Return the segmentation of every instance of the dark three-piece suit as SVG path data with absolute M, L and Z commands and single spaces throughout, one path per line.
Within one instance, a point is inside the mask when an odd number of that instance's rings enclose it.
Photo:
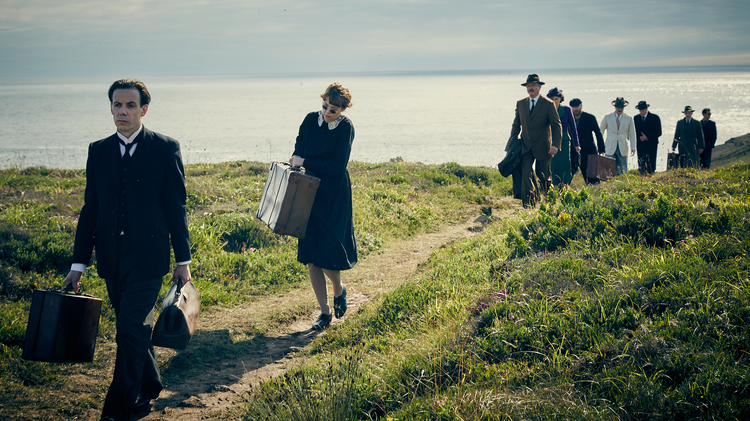
M 177 262 L 190 262 L 191 254 L 186 211 L 186 191 L 184 181 L 184 170 L 178 141 L 144 128 L 136 138 L 137 145 L 131 157 L 126 159 L 122 156 L 117 134 L 93 143 L 89 147 L 86 169 L 85 202 L 79 219 L 72 262 L 88 265 L 95 248 L 98 274 L 106 280 L 108 292 L 117 317 L 117 354 L 113 379 L 104 404 L 103 414 L 117 420 L 127 420 L 138 394 L 150 399 L 157 398 L 162 386 L 151 340 L 154 306 L 162 284 L 162 278 L 170 270 L 170 241 Z
M 639 170 L 641 174 L 652 174 L 655 172 L 657 151 L 658 147 L 658 139 L 662 134 L 662 127 L 660 119 L 658 115 L 648 112 L 645 118 L 639 114 L 633 117 L 635 125 L 637 150 L 639 166 Z M 644 135 L 648 138 L 645 141 L 641 140 L 641 135 Z

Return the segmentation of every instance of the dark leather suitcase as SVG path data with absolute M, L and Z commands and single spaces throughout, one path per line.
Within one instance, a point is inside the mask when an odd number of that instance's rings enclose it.
M 27 360 L 49 362 L 93 362 L 96 338 L 98 331 L 102 300 L 88 295 L 56 291 L 37 290 L 33 293 L 22 357 Z
M 615 173 L 616 163 L 616 159 L 596 154 L 590 154 L 588 157 L 588 164 L 586 177 L 591 179 L 596 178 L 603 181 L 613 177 Z
M 667 166 L 667 170 L 680 168 L 680 164 L 679 153 L 669 152 L 668 155 Z
M 265 223 L 276 233 L 282 235 L 287 235 L 299 238 L 304 238 L 308 221 L 317 190 L 320 185 L 320 179 L 315 177 L 311 173 L 297 168 L 293 168 L 286 163 L 272 162 L 269 169 L 268 177 L 265 184 L 256 216 Z

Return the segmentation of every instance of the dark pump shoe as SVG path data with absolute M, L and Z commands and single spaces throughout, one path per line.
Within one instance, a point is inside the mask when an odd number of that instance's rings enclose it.
M 337 319 L 342 317 L 345 313 L 347 309 L 346 292 L 346 286 L 342 284 L 342 294 L 338 297 L 334 297 L 334 313 Z
M 151 399 L 143 397 L 139 394 L 136 400 L 132 409 L 132 414 L 139 414 L 148 411 L 150 411 L 151 407 Z
M 104 416 L 100 418 L 100 421 L 114 421 L 114 419 L 108 416 Z
M 315 330 L 322 330 L 328 327 L 329 326 L 332 319 L 332 315 L 330 314 L 325 314 L 321 313 L 317 320 L 312 324 L 312 328 Z

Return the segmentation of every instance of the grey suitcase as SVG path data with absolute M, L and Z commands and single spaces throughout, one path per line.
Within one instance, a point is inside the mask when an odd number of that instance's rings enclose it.
M 262 221 L 267 224 L 272 231 L 280 235 L 287 235 L 299 238 L 304 238 L 309 217 L 320 182 L 319 178 L 315 177 L 309 172 L 296 168 L 292 168 L 289 164 L 278 162 L 271 162 L 268 174 L 256 216 Z

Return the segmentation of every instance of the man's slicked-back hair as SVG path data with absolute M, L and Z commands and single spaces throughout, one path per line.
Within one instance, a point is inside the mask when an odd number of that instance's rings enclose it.
M 112 103 L 114 91 L 118 89 L 135 89 L 139 91 L 140 95 L 140 106 L 148 105 L 151 101 L 151 97 L 145 85 L 142 81 L 130 78 L 126 78 L 115 81 L 110 87 L 108 92 L 108 96 L 111 104 Z

